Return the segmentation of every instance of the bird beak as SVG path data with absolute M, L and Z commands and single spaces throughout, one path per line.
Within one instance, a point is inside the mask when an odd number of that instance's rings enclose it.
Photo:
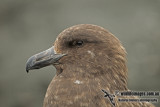
M 43 67 L 48 66 L 52 64 L 55 65 L 53 64 L 58 64 L 58 63 L 57 61 L 61 58 L 67 54 L 56 54 L 56 52 L 54 50 L 54 46 L 44 51 L 34 55 L 29 58 L 26 64 L 26 70 L 28 74 L 29 70 L 38 69 L 42 68 Z

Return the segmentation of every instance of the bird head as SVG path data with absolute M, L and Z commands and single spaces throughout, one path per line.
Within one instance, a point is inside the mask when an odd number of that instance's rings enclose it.
M 53 65 L 56 67 L 58 75 L 62 73 L 64 73 L 70 76 L 70 77 L 76 73 L 80 76 L 80 75 L 84 77 L 91 77 L 93 78 L 98 75 L 102 76 L 103 75 L 108 75 L 111 79 L 118 78 L 118 79 L 122 77 L 122 81 L 126 82 L 127 73 L 126 62 L 126 54 L 125 50 L 118 39 L 112 34 L 103 28 L 99 26 L 88 24 L 81 24 L 69 28 L 65 30 L 61 33 L 58 36 L 53 46 L 49 49 L 33 56 L 27 61 L 26 70 L 28 71 L 34 69 L 38 69 L 49 65 Z M 64 69 L 68 69 L 66 70 L 64 72 Z

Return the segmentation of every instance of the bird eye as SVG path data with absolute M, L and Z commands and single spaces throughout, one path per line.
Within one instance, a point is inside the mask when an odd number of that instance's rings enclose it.
M 77 40 L 76 45 L 79 46 L 83 45 L 83 41 L 78 41 Z
M 83 41 L 81 40 L 77 40 L 79 41 L 75 41 L 69 42 L 69 46 L 72 46 L 70 47 L 75 46 L 82 46 L 83 45 Z

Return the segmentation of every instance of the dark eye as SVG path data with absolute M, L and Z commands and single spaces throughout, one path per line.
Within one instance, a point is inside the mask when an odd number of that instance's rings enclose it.
M 83 41 L 81 40 L 77 40 L 79 41 L 75 41 L 69 42 L 69 46 L 73 47 L 74 46 L 82 46 L 83 45 Z
M 83 45 L 83 41 L 79 40 L 81 41 L 77 41 L 76 44 L 78 46 L 79 46 Z

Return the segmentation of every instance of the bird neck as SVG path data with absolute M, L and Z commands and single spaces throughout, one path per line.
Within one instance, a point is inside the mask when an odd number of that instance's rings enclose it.
M 61 73 L 57 74 L 56 78 L 60 78 L 61 80 L 68 81 L 66 80 L 71 81 L 71 79 L 73 83 L 78 84 L 84 83 L 88 83 L 87 86 L 92 85 L 94 84 L 90 84 L 90 83 L 94 83 L 95 86 L 102 88 L 100 89 L 105 89 L 113 93 L 117 90 L 121 91 L 123 90 L 127 90 L 127 69 L 125 65 L 121 64 L 118 64 L 120 65 L 109 67 L 96 66 L 92 67 L 88 66 L 82 67 L 84 66 L 71 65 L 63 66 L 63 68 L 61 68 L 56 72 L 60 72 Z

